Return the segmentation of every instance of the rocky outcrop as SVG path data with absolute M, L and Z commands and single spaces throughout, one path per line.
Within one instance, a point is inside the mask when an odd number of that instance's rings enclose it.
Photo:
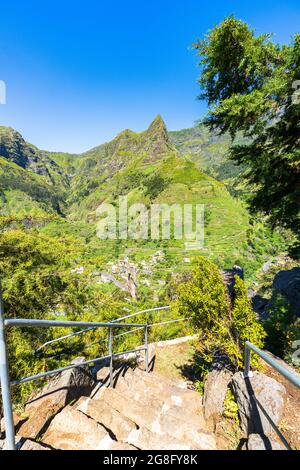
M 252 434 L 257 434 L 269 436 L 272 432 L 273 428 L 265 415 L 265 412 L 277 427 L 281 420 L 283 415 L 286 396 L 286 392 L 285 387 L 275 380 L 259 372 L 254 372 L 252 377 L 245 379 L 240 371 L 233 376 L 231 384 L 238 404 L 241 426 L 245 436 Z

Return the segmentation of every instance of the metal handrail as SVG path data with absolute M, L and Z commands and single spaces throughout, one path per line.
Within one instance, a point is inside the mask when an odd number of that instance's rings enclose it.
M 91 322 L 69 321 L 47 320 L 25 319 L 5 319 L 3 306 L 1 284 L 0 287 L 0 373 L 1 387 L 6 436 L 6 441 L 8 450 L 15 450 L 15 438 L 10 387 L 59 373 L 66 370 L 80 367 L 87 364 L 94 363 L 106 359 L 110 359 L 110 386 L 113 382 L 113 359 L 124 354 L 145 350 L 145 368 L 148 373 L 148 325 L 144 324 L 112 322 Z M 10 381 L 8 362 L 8 358 L 6 340 L 6 327 L 40 327 L 44 328 L 53 327 L 88 327 L 97 328 L 104 327 L 109 329 L 109 355 L 88 360 L 78 364 L 71 364 L 67 366 L 42 373 L 31 376 L 25 377 L 15 381 Z M 134 327 L 145 328 L 145 346 L 130 350 L 117 353 L 113 353 L 112 345 L 113 343 L 113 329 L 122 328 L 131 328 Z
M 245 355 L 244 372 L 243 374 L 245 379 L 248 379 L 252 377 L 252 373 L 250 369 L 251 357 L 251 351 L 258 355 L 267 363 L 283 376 L 295 386 L 300 389 L 300 376 L 297 374 L 292 372 L 287 368 L 281 365 L 277 360 L 273 359 L 270 355 L 254 345 L 251 342 L 247 341 L 245 343 Z M 274 422 L 267 412 L 263 407 L 257 398 L 253 395 L 255 402 L 261 410 L 264 415 L 271 425 L 274 430 L 285 446 L 288 450 L 292 450 L 287 441 L 281 432 L 276 426 Z
M 186 321 L 192 318 L 190 317 L 186 318 L 184 318 L 155 323 L 150 324 L 150 323 L 147 324 L 148 328 L 149 329 L 153 327 L 163 325 Z M 126 331 L 117 335 L 114 335 L 114 339 L 133 333 L 138 331 L 144 328 L 142 325 L 141 327 L 137 327 L 132 330 Z M 106 339 L 100 339 L 102 340 L 95 341 L 84 346 L 86 348 L 109 341 Z
M 298 376 L 294 373 L 289 370 L 274 359 L 268 354 L 260 349 L 250 342 L 246 340 L 245 345 L 245 358 L 244 377 L 246 378 L 251 377 L 250 364 L 251 354 L 251 350 L 258 355 L 267 363 L 276 370 L 294 385 L 300 389 L 300 376 Z
M 94 325 L 93 327 L 87 328 L 80 331 L 69 334 L 46 342 L 37 348 L 34 352 L 34 354 L 37 354 L 43 349 L 51 344 L 79 335 L 80 335 L 93 330 L 97 328 Z M 134 317 L 143 314 L 155 311 L 159 311 L 169 309 L 172 307 L 170 306 L 161 306 L 163 307 L 159 307 L 148 309 L 147 309 L 130 314 L 116 319 L 111 321 L 111 323 L 116 323 L 126 319 Z M 136 331 L 138 330 L 132 330 L 132 332 Z M 118 335 L 114 337 L 121 336 L 122 335 Z M 131 324 L 132 327 L 135 324 Z M 107 340 L 102 340 L 102 342 L 103 342 Z M 131 332 L 126 332 L 128 334 Z M 95 344 L 97 343 L 92 343 Z
M 118 318 L 110 322 L 93 322 L 50 320 L 28 319 L 5 319 L 2 298 L 1 283 L 0 286 L 0 373 L 3 409 L 5 423 L 7 447 L 9 451 L 15 449 L 15 438 L 10 387 L 57 374 L 64 371 L 105 360 L 110 360 L 110 385 L 113 385 L 113 359 L 123 355 L 141 351 L 145 351 L 145 371 L 149 372 L 148 337 L 148 331 L 151 327 L 188 320 L 188 318 L 172 320 L 152 324 L 142 323 L 120 323 L 123 321 L 149 312 L 165 310 L 172 308 L 169 306 L 158 307 L 144 310 Z M 64 367 L 58 368 L 53 370 L 11 381 L 9 375 L 8 359 L 5 329 L 8 327 L 28 327 L 32 328 L 67 327 L 78 327 L 84 329 L 47 342 L 38 348 L 35 353 L 39 352 L 43 348 L 50 344 L 102 327 L 109 329 L 108 348 L 109 355 L 87 360 L 78 364 L 74 363 Z M 136 331 L 144 328 L 144 345 L 133 349 L 117 353 L 113 353 L 113 339 Z M 124 329 L 131 328 L 135 328 L 117 335 L 113 336 L 113 330 L 119 328 Z

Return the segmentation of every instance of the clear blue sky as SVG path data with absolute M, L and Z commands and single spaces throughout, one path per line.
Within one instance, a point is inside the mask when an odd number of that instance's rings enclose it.
M 178 129 L 190 126 L 205 113 L 205 104 L 195 100 L 199 91 L 196 82 L 199 72 L 196 59 L 189 47 L 195 38 L 201 37 L 212 27 L 226 16 L 232 13 L 251 24 L 259 32 L 274 32 L 277 42 L 289 42 L 291 35 L 300 30 L 300 0 L 207 1 L 195 0 L 113 0 L 60 1 L 56 0 L 17 2 L 12 0 L 1 3 L 0 50 L 0 80 L 5 80 L 7 87 L 7 105 L 0 105 L 0 124 L 12 126 L 21 132 L 27 140 L 43 149 L 80 152 L 112 138 L 125 127 L 138 131 L 143 130 L 158 113 L 162 114 L 169 129 Z

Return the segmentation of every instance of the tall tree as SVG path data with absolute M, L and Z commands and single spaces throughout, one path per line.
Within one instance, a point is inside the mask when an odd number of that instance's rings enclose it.
M 222 133 L 229 132 L 233 139 L 239 131 L 247 138 L 241 145 L 232 144 L 230 152 L 231 159 L 246 168 L 244 175 L 252 189 L 250 205 L 255 212 L 259 211 L 267 215 L 272 225 L 280 225 L 290 228 L 299 236 L 300 228 L 300 99 L 297 87 L 300 83 L 300 34 L 296 35 L 290 45 L 279 46 L 274 44 L 268 34 L 256 36 L 246 23 L 230 16 L 210 31 L 204 39 L 194 44 L 202 69 L 199 83 L 202 90 L 201 99 L 207 100 L 210 109 L 205 122 L 209 127 Z

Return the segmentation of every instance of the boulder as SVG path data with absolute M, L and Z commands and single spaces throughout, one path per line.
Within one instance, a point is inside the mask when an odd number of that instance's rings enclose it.
M 82 366 L 64 371 L 51 378 L 44 388 L 36 394 L 30 397 L 25 409 L 31 415 L 42 405 L 46 408 L 51 408 L 56 412 L 75 399 L 76 399 L 83 395 L 89 396 L 93 387 L 94 383 L 87 365 Z M 77 364 L 84 362 L 85 358 L 81 357 L 77 357 L 72 363 Z
M 271 439 L 264 435 L 256 434 L 250 434 L 248 438 L 247 445 L 246 444 L 247 450 L 286 450 L 284 446 L 279 443 Z
M 253 433 L 268 436 L 272 433 L 273 428 L 261 408 L 266 412 L 276 426 L 278 426 L 281 420 L 283 415 L 286 397 L 286 388 L 274 379 L 269 377 L 264 374 L 258 372 L 254 372 L 252 377 L 245 379 L 240 371 L 233 375 L 232 382 L 231 382 L 235 397 L 237 401 L 239 409 L 239 414 L 241 421 L 241 426 L 244 433 L 247 436 Z
M 218 355 L 215 358 L 210 371 L 205 378 L 204 387 L 203 405 L 204 409 L 204 416 L 209 426 L 214 429 L 222 416 L 224 409 L 224 402 L 228 386 L 233 376 L 233 372 L 230 364 L 226 356 Z

